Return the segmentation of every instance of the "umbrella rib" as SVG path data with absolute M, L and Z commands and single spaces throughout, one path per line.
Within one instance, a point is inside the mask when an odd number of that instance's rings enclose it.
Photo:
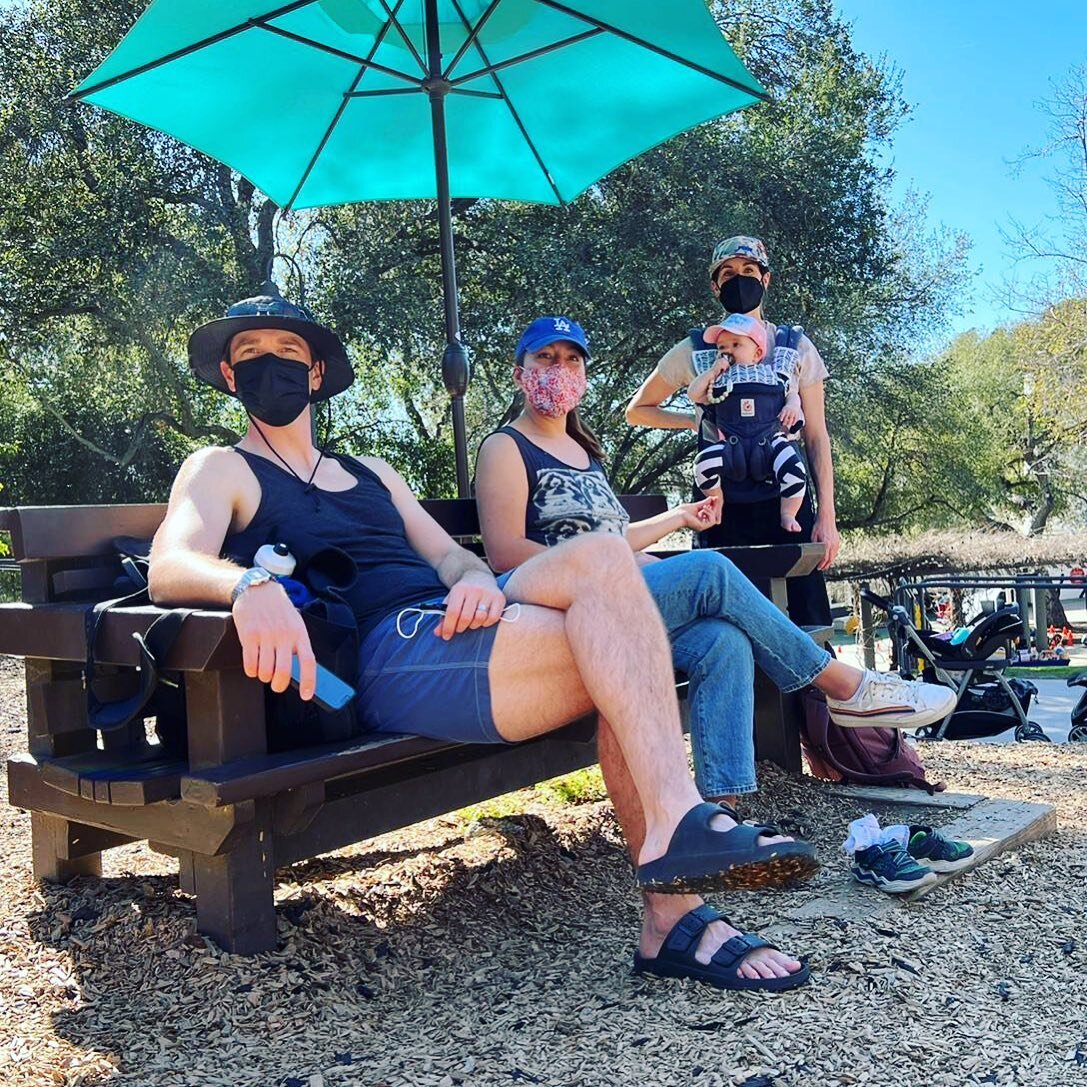
M 415 88 L 422 88 L 423 81 L 396 69 L 375 62 L 367 58 L 340 50 L 320 42 L 268 24 L 258 20 L 254 25 L 269 32 L 329 54 L 361 65 L 365 68 L 374 70 L 412 84 Z
M 491 16 L 502 0 L 491 0 L 491 2 L 473 27 L 468 26 L 469 34 L 443 73 L 443 78 L 448 80 L 453 71 L 474 43 Z
M 603 27 L 596 27 L 581 33 L 538 48 L 494 64 L 486 63 L 484 68 L 476 70 L 451 81 L 454 87 L 486 75 L 492 75 L 497 71 L 513 66 L 606 33 Z M 474 44 L 481 57 L 486 56 L 476 41 Z
M 565 206 L 565 202 L 544 161 L 507 93 L 502 82 L 491 65 L 482 45 L 476 40 L 473 44 L 481 59 L 488 69 L 490 75 L 507 106 L 514 121 L 526 142 L 544 176 L 560 204 Z M 452 0 L 453 5 L 465 26 L 470 28 L 469 22 L 465 16 L 458 0 Z
M 415 59 L 424 75 L 428 74 L 428 68 L 411 40 L 395 15 L 399 10 L 401 3 L 397 3 L 395 11 L 390 8 L 386 0 L 379 0 L 388 18 L 394 25 L 399 35 Z
M 421 88 L 417 87 L 403 87 L 401 88 L 390 88 L 374 90 L 358 91 L 352 89 L 344 93 L 344 99 L 354 99 L 370 97 L 387 96 L 411 94 L 417 94 L 421 92 Z
M 258 25 L 255 20 L 251 19 L 239 24 L 130 70 L 81 90 L 73 92 L 68 96 L 75 100 L 82 100 L 93 94 L 140 75 L 234 36 Z M 316 0 L 295 0 L 263 16 L 264 19 L 278 18 L 314 3 Z
M 449 93 L 476 97 L 481 98 L 499 100 L 503 99 L 503 95 L 500 93 L 475 90 L 471 90 L 459 87 L 452 87 Z
M 285 207 L 284 211 L 289 211 L 299 196 L 318 160 L 340 120 L 351 98 L 354 94 L 367 69 L 365 66 L 360 66 L 348 92 L 344 95 L 338 108 Z M 397 0 L 396 7 L 384 24 L 376 37 L 367 59 L 371 59 L 383 43 L 393 19 L 406 0 Z M 403 90 L 413 90 L 413 88 L 406 88 Z
M 752 88 L 704 66 L 658 46 L 611 24 L 602 21 L 575 9 L 557 0 L 535 0 L 535 2 L 578 19 L 666 58 L 766 102 L 770 96 L 766 92 Z

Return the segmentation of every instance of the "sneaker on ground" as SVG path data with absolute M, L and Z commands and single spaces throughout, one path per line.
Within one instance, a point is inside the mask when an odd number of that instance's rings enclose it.
M 910 841 L 907 848 L 910 855 L 922 865 L 938 873 L 954 872 L 970 864 L 974 854 L 973 847 L 966 842 L 950 839 L 930 827 L 922 825 L 910 825 Z
M 840 700 L 827 697 L 826 701 L 831 719 L 841 727 L 885 726 L 905 729 L 925 726 L 941 720 L 954 708 L 956 697 L 954 691 L 941 685 L 919 681 L 906 681 L 896 675 L 865 670 L 858 690 L 850 699 Z
M 877 844 L 856 852 L 851 870 L 854 878 L 860 882 L 893 894 L 909 892 L 936 882 L 937 876 L 935 872 L 921 865 L 897 841 L 885 844 Z

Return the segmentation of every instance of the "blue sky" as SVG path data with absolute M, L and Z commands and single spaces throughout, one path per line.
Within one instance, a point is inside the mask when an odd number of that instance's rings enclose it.
M 1045 140 L 1046 118 L 1039 108 L 1054 82 L 1062 83 L 1074 66 L 1087 64 L 1087 2 L 1083 0 L 1037 0 L 1031 5 L 1008 0 L 835 0 L 837 9 L 852 26 L 855 46 L 870 56 L 883 57 L 902 73 L 904 95 L 913 112 L 896 134 L 888 157 L 896 172 L 895 198 L 901 200 L 911 188 L 930 196 L 930 222 L 966 232 L 973 242 L 969 263 L 976 273 L 952 332 L 975 327 L 986 330 L 1021 317 L 1011 310 L 1002 283 L 1013 275 L 1023 284 L 1036 272 L 1028 264 L 1014 264 L 1015 255 L 1000 235 L 1013 218 L 1033 226 L 1055 212 L 1054 196 L 1045 179 L 1051 167 L 1032 161 L 1016 169 L 1015 160 Z

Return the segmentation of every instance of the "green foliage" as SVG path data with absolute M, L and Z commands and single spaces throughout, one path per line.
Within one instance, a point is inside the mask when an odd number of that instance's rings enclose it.
M 3 433 L 17 436 L 20 449 L 0 448 L 0 472 L 23 501 L 63 497 L 86 500 L 88 493 L 75 488 L 89 478 L 100 481 L 94 493 L 120 498 L 146 482 L 161 494 L 176 466 L 160 454 L 174 442 L 163 440 L 158 454 L 141 450 L 163 427 L 197 441 L 230 439 L 234 432 L 220 401 L 197 390 L 184 365 L 184 340 L 190 328 L 259 280 L 271 251 L 273 206 L 243 180 L 199 154 L 112 115 L 64 101 L 68 90 L 117 42 L 145 5 L 141 1 L 77 2 L 61 5 L 39 2 L 0 8 L 0 30 L 6 45 L 0 56 L 0 233 L 7 243 L 0 251 L 0 364 L 6 416 L 19 411 L 21 419 Z M 73 478 L 68 472 L 81 458 L 90 462 Z M 149 475 L 128 472 L 137 461 Z
M 370 204 L 285 217 L 244 179 L 178 143 L 100 110 L 64 102 L 64 96 L 118 41 L 142 8 L 143 0 L 32 1 L 0 8 L 0 233 L 10 242 L 0 253 L 0 469 L 5 501 L 81 501 L 163 496 L 176 464 L 195 444 L 233 439 L 244 420 L 233 404 L 194 383 L 185 366 L 185 337 L 192 327 L 258 287 L 276 247 L 290 249 L 308 279 L 309 303 L 348 338 L 361 376 L 352 394 L 337 399 L 333 429 L 344 449 L 386 456 L 420 493 L 438 497 L 453 491 L 452 426 L 439 371 L 442 334 L 438 234 L 433 203 Z M 473 450 L 509 402 L 511 353 L 521 327 L 540 312 L 569 311 L 587 326 L 596 351 L 585 413 L 605 440 L 613 482 L 620 491 L 687 490 L 691 436 L 627 427 L 623 406 L 666 348 L 717 311 L 704 272 L 712 243 L 729 233 L 756 233 L 768 240 L 775 268 L 768 315 L 806 326 L 832 367 L 828 413 L 839 450 L 840 511 L 844 525 L 893 528 L 955 516 L 946 494 L 974 469 L 961 453 L 971 429 L 954 408 L 931 410 L 948 389 L 941 367 L 914 362 L 919 331 L 945 313 L 958 288 L 961 249 L 955 239 L 926 237 L 921 210 L 906 218 L 886 206 L 887 175 L 875 153 L 906 113 L 895 76 L 855 51 L 829 0 L 740 0 L 709 6 L 773 101 L 676 138 L 614 172 L 570 206 L 560 209 L 475 200 L 455 202 L 464 338 L 473 351 L 474 380 L 465 405 Z M 940 467 L 931 451 L 946 447 L 958 468 Z
M 612 481 L 619 491 L 687 490 L 694 439 L 688 434 L 629 428 L 623 414 L 626 402 L 660 357 L 688 328 L 716 315 L 705 272 L 713 242 L 730 233 L 750 232 L 768 240 L 776 276 L 769 299 L 770 317 L 803 324 L 823 350 L 834 376 L 828 411 L 835 436 L 851 434 L 860 408 L 874 425 L 888 419 L 873 388 L 895 383 L 904 350 L 916 339 L 921 309 L 929 320 L 945 311 L 958 286 L 958 245 L 922 236 L 916 221 L 896 219 L 884 203 L 887 175 L 873 163 L 872 144 L 886 137 L 903 111 L 894 80 L 853 51 L 829 4 L 764 1 L 727 8 L 727 30 L 758 78 L 775 93 L 774 101 L 678 137 L 609 175 L 568 208 L 552 208 L 483 201 L 458 201 L 456 231 L 464 338 L 473 350 L 474 378 L 466 403 L 472 449 L 497 422 L 510 400 L 513 346 L 522 327 L 538 313 L 568 312 L 586 325 L 595 351 L 584 414 L 605 442 Z M 438 374 L 441 307 L 439 249 L 431 205 L 371 204 L 331 210 L 320 217 L 325 230 L 317 281 L 324 307 L 375 360 L 418 448 L 425 449 L 448 488 L 452 473 L 451 427 Z M 902 511 L 871 499 L 863 480 L 846 480 L 840 508 L 845 524 L 897 524 Z M 848 471 L 864 470 L 863 454 L 847 462 Z
M 1000 523 L 1008 522 L 1032 535 L 1042 532 L 1051 516 L 1072 513 L 1081 524 L 1087 499 L 1083 471 L 1087 463 L 1087 404 L 1082 393 L 1087 384 L 1087 302 L 1070 300 L 1048 309 L 1040 318 L 1022 322 L 982 338 L 972 332 L 955 340 L 941 363 L 947 368 L 965 416 L 972 420 L 976 454 L 988 462 L 982 473 L 989 481 L 988 489 L 975 495 L 987 508 L 989 518 Z
M 577 804 L 598 802 L 607 799 L 607 792 L 599 765 L 595 765 L 542 783 L 537 788 L 545 799 L 555 800 L 568 804 Z

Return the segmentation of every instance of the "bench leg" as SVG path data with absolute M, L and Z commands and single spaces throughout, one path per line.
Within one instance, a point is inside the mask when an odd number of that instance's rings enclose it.
M 180 851 L 178 855 L 179 869 L 179 889 L 184 893 L 192 896 L 196 896 L 195 869 L 195 855 L 190 851 Z
M 72 833 L 78 825 L 60 817 L 37 812 L 31 812 L 33 874 L 35 879 L 53 882 L 64 882 L 77 876 L 101 876 L 101 850 L 84 852 L 71 848 L 76 835 Z
M 799 737 L 801 716 L 803 711 L 800 693 L 783 694 L 760 669 L 756 669 L 755 688 L 755 739 L 757 759 L 772 761 L 789 772 L 798 773 L 803 770 Z
M 228 952 L 246 955 L 275 949 L 276 943 L 276 923 L 273 894 L 274 869 L 271 806 L 270 801 L 257 801 L 255 818 L 233 850 L 218 856 L 192 855 L 192 886 L 196 895 L 197 925 L 199 932 L 209 937 Z M 183 874 L 182 887 L 189 880 Z

